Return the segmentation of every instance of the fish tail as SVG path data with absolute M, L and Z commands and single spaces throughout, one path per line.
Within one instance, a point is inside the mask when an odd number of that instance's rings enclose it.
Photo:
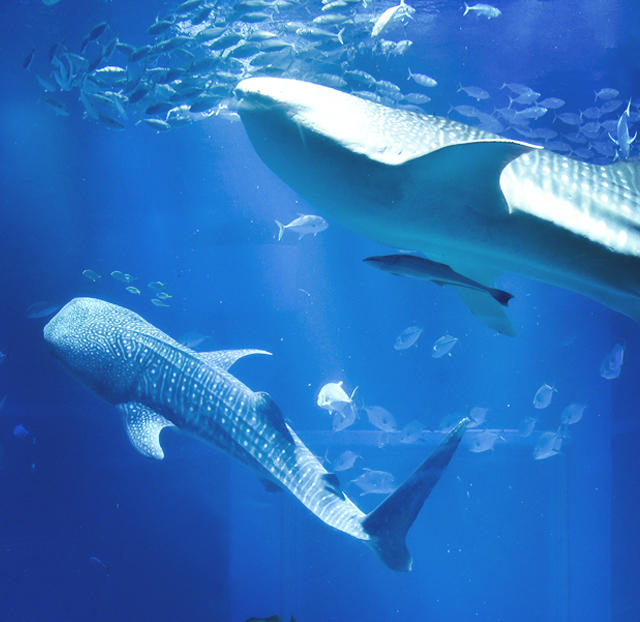
M 275 222 L 278 227 L 278 240 L 279 242 L 282 238 L 285 230 L 285 226 L 282 223 L 277 220 L 275 220 Z
M 344 45 L 343 34 L 345 30 L 344 26 L 337 34 L 337 38 L 341 45 Z
M 491 287 L 488 291 L 491 296 L 498 302 L 502 305 L 506 307 L 511 299 L 515 296 L 503 290 L 492 288 Z
M 407 80 L 410 80 L 413 76 L 413 74 L 409 66 L 408 68 L 408 75 Z
M 465 2 L 464 1 L 464 5 L 465 9 L 463 15 L 464 17 L 468 13 L 470 9 L 469 5 Z
M 390 495 L 374 510 L 363 519 L 362 526 L 371 537 L 371 545 L 381 559 L 389 568 L 399 571 L 410 571 L 412 564 L 412 559 L 405 542 L 406 534 L 413 523 L 424 503 L 441 476 L 458 446 L 470 419 L 465 416 L 454 428 L 440 445 L 399 488 Z

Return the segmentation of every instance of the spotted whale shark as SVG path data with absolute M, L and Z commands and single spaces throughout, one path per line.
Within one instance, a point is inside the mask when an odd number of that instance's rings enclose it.
M 176 341 L 130 310 L 98 299 L 77 297 L 66 304 L 44 327 L 44 338 L 53 353 L 77 378 L 120 410 L 128 436 L 134 447 L 145 456 L 163 460 L 164 452 L 160 443 L 160 431 L 173 426 L 223 450 L 251 468 L 267 483 L 287 490 L 324 523 L 370 546 L 390 569 L 401 571 L 411 570 L 412 560 L 405 543 L 405 536 L 457 448 L 469 420 L 464 418 L 407 480 L 370 513 L 365 514 L 344 493 L 336 475 L 328 472 L 301 440 L 268 394 L 253 391 L 228 372 L 229 367 L 243 356 L 269 353 L 261 350 L 245 349 L 198 353 Z
M 421 254 L 490 289 L 499 275 L 510 271 L 582 294 L 634 319 L 640 321 L 640 162 L 620 162 L 606 166 L 593 165 L 550 152 L 535 145 L 510 140 L 446 118 L 395 109 L 326 87 L 292 79 L 255 77 L 241 81 L 236 88 L 238 110 L 249 137 L 262 160 L 295 191 L 330 218 L 380 243 Z M 505 308 L 485 292 L 459 287 L 458 292 L 470 309 L 491 327 L 505 334 L 515 334 Z

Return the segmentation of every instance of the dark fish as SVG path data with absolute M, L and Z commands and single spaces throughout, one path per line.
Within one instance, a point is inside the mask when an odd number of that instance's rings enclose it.
M 89 42 L 98 39 L 105 30 L 107 26 L 107 22 L 102 22 L 97 25 L 83 38 L 81 46 L 81 52 L 83 52 Z
M 53 43 L 49 49 L 47 57 L 49 63 L 51 63 L 53 59 L 56 54 L 59 44 L 57 43 Z
M 49 317 L 49 316 L 54 314 L 61 307 L 46 301 L 37 301 L 28 306 L 25 312 L 25 317 L 29 319 L 36 319 Z
M 198 25 L 202 23 L 207 20 L 210 14 L 213 9 L 213 7 L 206 6 L 198 12 L 192 16 L 190 20 L 193 25 Z
M 35 48 L 32 48 L 31 50 L 24 59 L 22 64 L 24 69 L 27 70 L 29 69 L 33 60 L 34 55 L 35 51 Z
M 456 272 L 447 265 L 416 256 L 403 254 L 370 257 L 363 260 L 381 270 L 397 275 L 429 280 L 440 286 L 449 285 L 487 292 L 493 298 L 502 305 L 506 307 L 513 295 L 505 291 L 485 286 Z
M 139 101 L 144 98 L 149 91 L 149 86 L 145 84 L 141 84 L 141 85 L 137 87 L 135 91 L 129 96 L 129 103 L 133 104 Z
M 173 25 L 173 21 L 163 20 L 159 20 L 155 19 L 157 20 L 147 29 L 147 33 L 151 35 L 155 35 L 160 34 L 166 31 Z
M 150 115 L 164 114 L 174 107 L 174 104 L 166 102 L 158 102 L 151 105 L 145 110 L 145 114 Z
M 133 62 L 140 60 L 149 54 L 152 50 L 152 46 L 148 45 L 139 47 L 133 51 L 128 59 Z
M 203 95 L 197 98 L 190 106 L 190 111 L 195 113 L 208 111 L 213 108 L 219 103 L 220 97 Z
M 160 119 L 150 118 L 146 118 L 142 120 L 142 121 L 154 129 L 161 131 L 165 131 L 171 129 L 170 124 Z
M 229 32 L 211 42 L 209 48 L 213 50 L 219 50 L 229 48 L 237 43 L 242 40 L 242 36 L 237 33 L 233 32 Z
M 200 6 L 204 0 L 187 0 L 187 1 L 178 6 L 174 11 L 179 14 L 183 14 L 188 12 L 195 8 Z

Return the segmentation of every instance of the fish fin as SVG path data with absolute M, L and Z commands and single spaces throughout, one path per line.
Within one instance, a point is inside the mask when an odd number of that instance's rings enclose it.
M 238 349 L 234 350 L 223 350 L 197 353 L 198 358 L 206 364 L 221 368 L 227 370 L 236 362 L 240 359 L 246 356 L 256 354 L 262 354 L 271 356 L 271 353 L 267 351 L 256 349 Z
M 327 488 L 332 492 L 338 496 L 343 499 L 346 498 L 342 490 L 340 482 L 338 476 L 334 473 L 326 473 L 321 477 L 328 484 Z
M 159 440 L 160 433 L 164 427 L 174 427 L 174 424 L 153 410 L 138 402 L 127 402 L 116 405 L 117 409 L 122 413 L 126 432 L 134 448 L 145 456 L 160 460 L 164 459 L 164 453 Z
M 364 529 L 371 537 L 371 546 L 389 568 L 399 571 L 411 571 L 412 561 L 411 556 L 406 546 L 405 537 L 427 498 L 439 480 L 459 444 L 469 420 L 466 416 L 454 428 L 439 446 L 400 487 L 392 493 L 375 509 L 364 518 L 362 525 Z
M 268 393 L 264 392 L 256 392 L 256 412 L 266 417 L 270 424 L 275 428 L 289 441 L 293 443 L 294 440 L 281 412 L 279 408 Z
M 609 138 L 611 139 L 614 144 L 618 146 L 619 144 L 618 140 L 615 139 L 611 134 L 612 133 L 608 133 Z
M 636 139 L 638 135 L 638 134 L 637 130 L 636 133 L 635 133 L 633 138 L 630 139 L 629 144 L 632 144 Z
M 272 481 L 266 478 L 259 478 L 261 483 L 266 491 L 266 492 L 271 493 L 275 493 L 282 492 L 282 488 Z
M 278 241 L 282 241 L 281 240 L 284 234 L 285 228 L 285 227 L 282 223 L 277 220 L 275 220 L 275 222 L 278 227 Z
M 503 306 L 507 306 L 509 302 L 514 296 L 508 292 L 499 289 L 493 288 L 488 288 L 488 292 L 491 296 L 493 298 Z
M 502 334 L 509 336 L 515 336 L 516 332 L 501 302 L 487 292 L 477 290 L 453 285 L 453 287 L 470 311 L 474 315 L 490 328 Z
M 484 216 L 500 217 L 509 215 L 509 208 L 500 186 L 500 176 L 504 168 L 516 158 L 539 147 L 525 143 L 503 139 L 457 142 L 437 149 L 425 155 L 413 159 L 399 166 L 404 182 L 405 197 L 414 199 L 418 205 L 425 188 L 438 188 L 438 196 L 445 202 L 447 197 L 463 195 L 464 203 Z

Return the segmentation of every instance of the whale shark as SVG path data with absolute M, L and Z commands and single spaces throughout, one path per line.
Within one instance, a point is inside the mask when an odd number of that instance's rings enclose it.
M 553 153 L 535 145 L 512 140 L 446 118 L 391 108 L 335 89 L 293 79 L 258 77 L 242 80 L 236 87 L 239 113 L 249 137 L 261 159 L 305 200 L 332 219 L 384 245 L 421 254 L 490 289 L 504 272 L 516 273 L 588 296 L 606 306 L 640 321 L 640 162 L 620 162 L 605 166 L 593 165 Z M 474 314 L 495 330 L 510 335 L 516 333 L 504 307 L 486 292 L 459 287 L 457 292 Z
M 226 452 L 254 470 L 271 487 L 286 489 L 324 523 L 368 545 L 390 569 L 409 572 L 413 561 L 405 543 L 405 537 L 431 491 L 440 478 L 459 444 L 469 419 L 463 418 L 409 478 L 370 513 L 366 514 L 344 494 L 336 475 L 327 471 L 286 421 L 272 398 L 266 393 L 253 391 L 227 371 L 237 360 L 248 355 L 270 353 L 253 349 L 229 350 L 199 353 L 179 343 L 132 311 L 117 305 L 94 298 L 75 298 L 66 304 L 44 327 L 44 338 L 54 356 L 82 382 L 120 410 L 128 437 L 135 448 L 145 456 L 163 460 L 164 452 L 160 443 L 160 432 L 167 427 L 175 427 Z

